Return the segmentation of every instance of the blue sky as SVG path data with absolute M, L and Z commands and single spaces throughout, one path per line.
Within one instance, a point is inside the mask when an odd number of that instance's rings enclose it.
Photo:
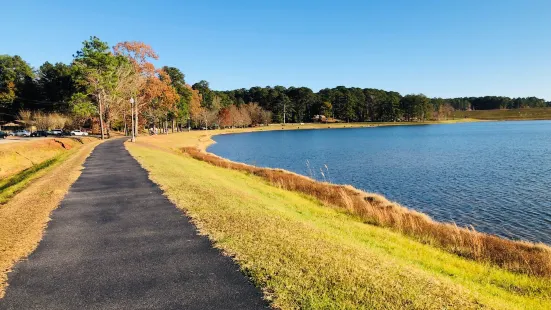
M 18 0 L 1 3 L 4 30 L 0 36 L 0 54 L 18 54 L 36 68 L 46 60 L 53 62 L 70 62 L 74 53 L 90 35 L 95 35 L 112 45 L 120 41 L 137 40 L 151 44 L 160 56 L 157 65 L 171 65 L 181 69 L 190 83 L 203 79 L 209 81 L 213 89 L 222 90 L 256 86 L 306 86 L 315 90 L 338 85 L 379 88 L 407 93 L 422 93 L 432 97 L 479 96 L 483 95 L 536 96 L 551 100 L 551 0 L 506 0 L 358 1 L 289 1 L 210 1 L 206 0 L 184 1 L 54 1 L 34 1 Z

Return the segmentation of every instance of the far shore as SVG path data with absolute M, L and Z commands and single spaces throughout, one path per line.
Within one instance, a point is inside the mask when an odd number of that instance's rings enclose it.
M 355 128 L 368 128 L 390 126 L 412 126 L 427 125 L 450 124 L 477 122 L 486 122 L 489 120 L 482 120 L 466 118 L 458 119 L 438 121 L 412 122 L 372 122 L 350 123 L 298 123 L 276 124 L 271 124 L 262 126 L 241 128 L 219 129 L 192 131 L 189 133 L 195 133 L 194 138 L 198 132 L 200 137 L 194 146 L 202 151 L 206 151 L 208 147 L 217 142 L 212 139 L 213 136 L 228 134 L 248 133 L 252 132 L 273 131 L 296 130 L 330 129 Z M 177 147 L 190 146 L 190 144 L 179 146 Z

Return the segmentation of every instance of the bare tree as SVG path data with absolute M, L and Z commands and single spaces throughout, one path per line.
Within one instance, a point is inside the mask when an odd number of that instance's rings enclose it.
M 262 110 L 261 115 L 262 123 L 266 125 L 270 125 L 269 124 L 272 120 L 272 112 L 264 110 Z
M 48 128 L 48 123 L 47 114 L 44 113 L 40 111 L 36 111 L 33 116 L 33 120 L 38 130 L 47 130 Z
M 25 130 L 33 124 L 33 120 L 32 113 L 30 110 L 22 110 L 18 113 L 19 121 L 22 122 L 24 125 L 25 123 Z

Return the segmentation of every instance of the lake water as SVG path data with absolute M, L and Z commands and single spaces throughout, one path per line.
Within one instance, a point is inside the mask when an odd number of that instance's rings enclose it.
M 497 122 L 367 128 L 257 132 L 241 134 L 214 136 L 217 143 L 209 147 L 209 151 L 232 160 L 265 167 L 280 168 L 339 184 L 350 184 L 365 191 L 380 193 L 390 199 L 410 208 L 421 211 L 440 221 L 455 222 L 459 225 L 472 225 L 478 230 L 513 239 L 520 239 L 551 244 L 551 121 L 524 121 L 520 122 Z

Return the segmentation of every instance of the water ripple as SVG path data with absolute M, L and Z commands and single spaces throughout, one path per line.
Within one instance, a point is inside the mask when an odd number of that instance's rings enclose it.
M 215 137 L 217 143 L 210 147 L 209 151 L 233 160 L 267 167 L 282 168 L 323 180 L 319 170 L 327 165 L 331 182 L 350 185 L 367 191 L 380 193 L 406 206 L 426 213 L 438 221 L 454 221 L 459 225 L 472 225 L 478 230 L 514 239 L 551 243 L 551 122 L 547 121 L 519 122 L 472 123 L 447 125 L 292 131 L 263 132 Z

